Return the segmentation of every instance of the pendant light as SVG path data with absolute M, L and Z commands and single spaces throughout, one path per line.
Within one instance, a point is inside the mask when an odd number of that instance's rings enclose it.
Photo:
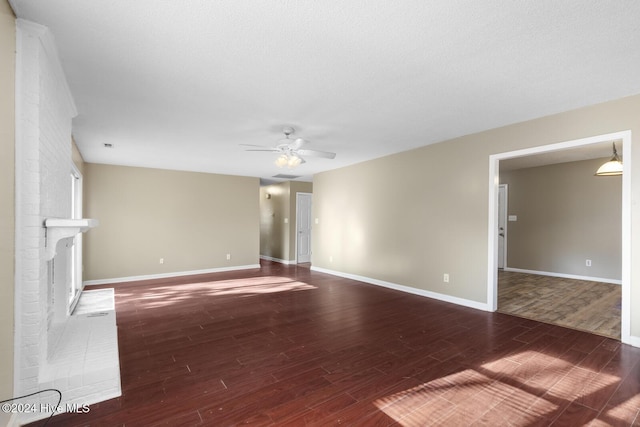
M 615 142 L 613 142 L 613 155 L 610 160 L 603 164 L 599 168 L 595 174 L 597 176 L 613 176 L 622 175 L 623 169 L 623 164 L 616 151 Z

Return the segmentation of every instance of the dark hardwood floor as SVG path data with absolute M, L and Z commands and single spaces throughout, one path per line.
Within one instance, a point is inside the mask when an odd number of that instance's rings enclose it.
M 49 426 L 231 426 L 235 425 L 276 426 L 336 425 L 365 426 L 445 426 L 630 425 L 640 422 L 640 350 L 600 336 L 502 314 L 483 312 L 315 272 L 307 268 L 264 262 L 259 269 L 158 281 L 115 285 L 123 396 L 91 406 L 89 414 L 61 414 L 52 419 Z

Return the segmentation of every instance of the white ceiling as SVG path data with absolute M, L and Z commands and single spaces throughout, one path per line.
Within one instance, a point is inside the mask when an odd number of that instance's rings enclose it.
M 501 160 L 499 168 L 501 172 L 534 167 L 570 162 L 596 159 L 600 158 L 607 162 L 613 155 L 613 148 L 612 144 L 614 141 L 607 140 L 600 142 L 557 151 L 544 152 L 539 154 L 517 157 Z M 619 157 L 624 161 L 622 156 L 623 150 L 623 140 L 616 140 L 615 145 Z
M 279 172 L 302 175 L 301 180 L 310 180 L 314 173 L 488 129 L 640 93 L 640 2 L 631 0 L 431 0 L 339 0 L 91 0 L 11 0 L 17 16 L 48 26 L 55 37 L 61 61 L 79 112 L 73 123 L 74 137 L 85 160 L 90 162 L 254 176 L 268 179 Z M 247 152 L 238 144 L 275 144 L 284 125 L 296 127 L 296 135 L 311 141 L 306 148 L 337 152 L 336 160 L 310 158 L 295 170 L 277 169 L 273 153 Z

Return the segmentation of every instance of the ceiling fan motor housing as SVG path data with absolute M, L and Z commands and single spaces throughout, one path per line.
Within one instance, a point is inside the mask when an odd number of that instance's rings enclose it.
M 295 129 L 291 127 L 284 127 L 283 130 L 283 132 L 287 137 L 295 132 Z

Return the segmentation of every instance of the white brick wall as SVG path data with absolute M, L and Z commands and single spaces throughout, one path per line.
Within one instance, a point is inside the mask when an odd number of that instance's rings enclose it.
M 79 372 L 81 380 L 67 370 L 54 369 L 60 358 L 56 352 L 65 347 L 58 342 L 72 343 L 79 331 L 70 327 L 78 321 L 71 317 L 55 322 L 52 285 L 52 262 L 45 259 L 46 234 L 43 221 L 48 218 L 70 218 L 72 213 L 71 198 L 71 142 L 72 120 L 76 112 L 50 33 L 45 27 L 22 20 L 17 20 L 16 126 L 16 298 L 15 395 L 19 396 L 54 386 L 60 388 L 63 393 L 63 404 L 73 399 L 82 403 L 89 403 L 120 395 L 119 366 L 115 379 L 113 372 L 95 375 L 95 385 L 85 379 L 93 377 L 91 372 Z M 117 361 L 117 340 L 114 312 L 112 322 L 99 328 L 108 328 L 113 333 L 104 335 L 114 347 Z M 93 319 L 84 319 L 83 324 L 91 326 Z M 49 395 L 41 402 L 53 404 Z M 22 416 L 21 422 L 34 418 Z M 84 361 L 85 353 L 78 358 Z
M 17 336 L 16 349 L 16 395 L 34 392 L 38 389 L 38 368 L 46 343 L 41 320 L 44 308 L 42 301 L 40 282 L 46 278 L 46 265 L 42 265 L 41 261 L 44 244 L 44 232 L 40 216 L 40 189 L 39 110 L 40 91 L 39 78 L 39 37 L 29 26 L 21 25 L 17 31 L 17 51 L 16 100 L 17 104 L 16 149 L 16 259 L 16 332 Z

